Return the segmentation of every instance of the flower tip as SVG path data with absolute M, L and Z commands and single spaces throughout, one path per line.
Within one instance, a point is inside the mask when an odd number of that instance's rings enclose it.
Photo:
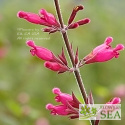
M 43 15 L 46 11 L 46 10 L 42 8 L 42 9 L 39 10 L 39 13 Z
M 61 92 L 59 88 L 53 88 L 52 92 L 55 94 L 60 94 Z
M 74 9 L 75 12 L 76 10 L 76 12 L 80 10 L 83 10 L 84 8 L 84 6 L 80 5 L 78 7 L 77 5 Z
M 83 7 L 85 6 L 81 5 L 78 7 L 82 10 L 85 8 Z
M 68 28 L 69 29 L 73 29 L 79 27 L 79 24 L 77 23 L 72 23 L 74 24 L 70 24 Z
M 122 100 L 118 97 L 115 97 L 112 101 L 113 104 L 119 104 L 121 101 Z
M 23 11 L 19 11 L 17 14 L 17 17 L 22 18 L 24 18 L 26 15 L 27 14 Z
M 52 110 L 53 109 L 53 105 L 50 103 L 46 105 L 46 109 L 48 110 Z
M 44 67 L 49 68 L 51 68 L 50 62 L 46 61 L 44 64 Z
M 35 46 L 34 41 L 30 40 L 29 39 L 26 43 L 27 45 L 34 48 Z
M 123 44 L 119 44 L 115 47 L 117 48 L 114 48 L 114 51 L 123 50 L 125 49 L 123 48 L 125 48 Z
M 110 37 L 107 37 L 104 43 L 106 43 L 106 45 L 109 45 L 113 40 L 113 38 L 109 36 Z
M 89 19 L 88 23 L 92 22 L 91 21 L 89 18 L 88 21 Z
M 85 19 L 86 23 L 90 23 L 92 21 L 88 18 Z

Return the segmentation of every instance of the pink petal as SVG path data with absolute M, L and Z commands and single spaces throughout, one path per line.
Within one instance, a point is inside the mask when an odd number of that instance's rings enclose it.
M 113 51 L 117 51 L 124 50 L 125 47 L 123 46 L 125 45 L 119 44 L 113 49 Z
M 107 37 L 104 42 L 107 46 L 108 45 L 113 41 L 113 38 L 111 37 Z
M 56 19 L 54 15 L 50 13 L 49 13 L 44 9 L 42 9 L 38 12 L 43 16 L 41 18 L 45 20 L 46 22 L 47 24 L 48 22 L 48 26 L 53 26 L 51 25 L 58 26 L 59 26 L 59 24 Z
M 54 106 L 52 106 L 54 105 L 50 103 L 46 105 L 46 109 L 48 110 L 52 110 Z
M 37 47 L 36 46 L 34 43 L 34 41 L 30 40 L 26 42 L 27 45 L 33 48 Z
M 113 98 L 112 102 L 111 100 L 112 104 L 119 104 L 121 101 L 121 99 L 117 97 Z
M 42 21 L 39 15 L 34 13 L 27 12 L 21 11 L 20 10 L 17 14 L 18 17 L 21 18 L 22 18 L 28 21 L 29 22 L 36 24 L 38 24 L 42 25 L 43 22 Z
M 61 92 L 59 88 L 53 88 L 52 92 L 55 94 L 59 95 Z

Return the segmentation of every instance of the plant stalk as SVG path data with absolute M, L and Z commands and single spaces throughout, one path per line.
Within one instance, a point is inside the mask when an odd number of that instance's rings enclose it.
M 70 60 L 72 64 L 73 68 L 75 68 L 74 73 L 75 77 L 81 93 L 85 103 L 86 103 L 87 97 L 86 91 L 81 77 L 79 69 L 77 68 L 76 67 L 74 59 L 74 56 L 71 49 L 70 44 L 68 37 L 67 32 L 61 32 L 62 34 L 62 38 L 63 36 L 64 43 L 66 47 Z M 57 14 L 59 21 L 59 22 L 61 26 L 62 31 L 64 29 L 64 25 L 63 20 L 60 9 L 59 2 L 58 0 L 54 0 L 55 5 Z M 92 120 L 91 119 L 91 124 L 94 125 L 94 121 Z
M 75 67 L 74 56 L 70 47 L 70 44 L 67 33 L 66 32 L 62 32 L 62 36 L 64 40 L 65 45 L 68 52 L 68 54 L 70 58 L 72 65 L 75 69 L 74 74 L 76 78 L 78 84 L 82 95 L 85 102 L 86 102 L 87 96 L 83 82 L 78 68 Z M 54 0 L 56 9 L 60 24 L 62 29 L 64 28 L 64 25 L 60 10 L 59 4 L 58 0 Z

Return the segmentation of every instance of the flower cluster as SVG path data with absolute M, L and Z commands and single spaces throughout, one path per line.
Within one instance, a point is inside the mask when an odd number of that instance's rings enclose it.
M 81 5 L 74 7 L 70 16 L 68 22 L 67 26 L 64 27 L 64 29 L 61 29 L 59 22 L 58 22 L 53 14 L 49 13 L 44 9 L 42 9 L 39 11 L 39 15 L 37 14 L 31 13 L 29 12 L 19 11 L 17 15 L 20 18 L 22 18 L 28 21 L 29 22 L 36 24 L 38 24 L 43 25 L 48 27 L 43 29 L 44 33 L 45 32 L 53 33 L 57 31 L 64 31 L 64 32 L 69 29 L 73 29 L 85 24 L 89 23 L 91 19 L 85 18 L 76 22 L 73 22 L 75 18 L 78 11 L 82 10 L 85 8 Z M 110 44 L 113 40 L 113 38 L 111 37 L 107 37 L 103 44 L 102 44 L 98 46 L 94 49 L 86 56 L 81 60 L 80 59 L 79 65 L 78 62 L 78 56 L 77 54 L 74 61 L 77 66 L 77 63 L 79 68 L 80 67 L 84 65 L 84 64 L 88 64 L 98 62 L 104 62 L 110 60 L 115 57 L 116 58 L 118 58 L 119 54 L 118 50 L 119 51 L 124 49 L 124 45 L 120 44 L 119 44 L 114 48 L 111 47 Z M 66 66 L 66 67 L 60 63 L 55 62 L 55 57 L 52 52 L 44 48 L 44 52 L 42 48 L 42 51 L 38 51 L 36 55 L 39 57 L 41 57 L 41 55 L 45 56 L 42 58 L 44 61 L 44 58 L 48 58 L 49 55 L 50 60 L 46 59 L 45 60 L 45 67 L 49 68 L 58 72 L 60 68 L 61 73 L 62 72 L 66 70 L 67 70 L 67 62 L 65 57 L 63 56 L 60 58 L 62 63 L 63 62 Z M 34 52 L 31 50 L 32 56 Z M 77 53 L 78 55 L 78 50 L 77 49 Z M 41 47 L 37 47 L 35 48 L 39 48 Z M 59 59 L 58 61 L 60 62 Z M 33 47 L 32 45 L 31 47 Z M 46 51 L 46 55 L 45 53 Z
M 79 105 L 80 104 L 81 104 L 75 96 L 73 92 L 72 95 L 66 94 L 67 93 L 62 93 L 59 88 L 55 88 L 51 91 L 58 96 L 55 97 L 55 101 L 58 102 L 62 103 L 61 104 L 54 106 L 54 105 L 50 103 L 46 105 L 46 109 L 51 111 L 52 116 L 53 115 L 56 115 L 67 116 L 67 115 L 72 119 L 78 118 L 79 116 L 79 111 L 78 113 Z
M 49 13 L 44 9 L 41 9 L 39 12 L 39 14 L 37 14 L 29 12 L 19 11 L 17 14 L 18 17 L 21 18 L 25 19 L 26 20 L 31 23 L 36 24 L 47 26 L 47 28 L 44 28 L 43 31 L 46 32 L 50 32 L 50 33 L 58 31 L 60 29 L 60 25 L 53 14 Z
M 74 57 L 74 61 L 76 65 L 76 66 L 80 67 L 84 65 L 85 64 L 89 64 L 97 62 L 103 62 L 108 61 L 115 57 L 116 58 L 120 57 L 119 56 L 119 51 L 124 50 L 124 45 L 120 44 L 119 44 L 114 48 L 112 48 L 110 44 L 113 40 L 113 38 L 111 37 L 107 37 L 103 44 L 100 45 L 93 49 L 91 53 L 86 56 L 81 60 L 79 62 L 78 57 L 78 49 L 77 47 L 76 53 Z M 72 72 L 74 70 L 73 68 L 69 68 L 67 62 L 64 52 L 63 48 L 62 51 L 61 55 L 58 55 L 58 59 L 53 53 L 54 52 L 52 52 L 46 48 L 38 46 L 36 46 L 32 40 L 28 40 L 26 44 L 32 48 L 30 51 L 33 56 L 35 56 L 35 55 L 46 62 L 44 64 L 45 67 L 50 69 L 54 71 L 57 71 L 58 73 L 62 73 L 66 71 L 68 71 Z M 74 53 L 72 49 L 72 46 L 69 48 L 71 48 L 73 55 Z
M 64 54 L 64 52 L 62 49 L 62 54 L 58 56 L 60 57 L 58 58 L 52 53 L 54 52 L 52 52 L 46 48 L 38 46 L 34 44 L 34 41 L 30 40 L 25 43 L 30 47 L 31 47 L 31 50 L 30 51 L 33 56 L 36 56 L 41 59 L 45 61 L 44 65 L 45 67 L 54 71 L 58 71 L 56 72 L 61 73 L 68 71 L 70 71 L 69 67 L 68 66 L 67 61 Z
M 62 29 L 61 28 L 59 22 L 58 22 L 53 14 L 49 13 L 44 9 L 41 9 L 39 12 L 39 14 L 37 14 L 29 12 L 19 11 L 17 14 L 18 17 L 21 18 L 25 19 L 26 20 L 31 23 L 36 24 L 47 26 L 47 27 L 43 29 L 43 32 L 46 32 L 53 33 L 57 31 L 65 31 L 69 29 L 73 29 L 85 24 L 89 23 L 90 21 L 90 19 L 86 18 L 83 19 L 76 22 L 72 23 L 76 15 L 79 10 L 83 10 L 84 7 L 80 5 L 81 6 L 76 6 L 73 10 L 68 21 L 68 25 L 64 27 L 66 28 Z
M 50 103 L 46 105 L 46 109 L 51 111 L 51 114 L 54 115 L 69 116 L 69 118 L 73 119 L 78 118 L 79 118 L 79 104 L 81 104 L 75 96 L 73 92 L 72 95 L 70 95 L 66 93 L 62 93 L 59 88 L 55 88 L 52 90 L 53 94 L 54 94 L 58 95 L 55 97 L 55 101 L 58 102 L 62 103 L 58 105 L 54 105 Z M 108 102 L 105 104 L 120 104 L 121 100 L 120 98 L 116 97 L 112 99 Z M 87 96 L 87 100 L 86 104 L 94 104 L 93 99 L 91 91 L 88 97 Z M 99 122 L 99 120 L 95 121 L 98 122 Z

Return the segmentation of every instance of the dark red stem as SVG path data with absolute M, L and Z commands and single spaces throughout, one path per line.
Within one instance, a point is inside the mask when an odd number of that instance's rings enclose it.
M 72 65 L 73 66 L 75 70 L 74 69 L 74 74 L 80 90 L 85 103 L 86 103 L 87 97 L 86 91 L 81 77 L 80 73 L 78 68 L 76 68 L 74 57 L 74 56 L 71 49 L 70 44 L 67 33 L 64 28 L 64 25 L 63 20 L 61 14 L 59 3 L 59 1 L 58 0 L 54 0 L 55 5 L 58 18 L 61 26 L 62 30 L 64 29 L 65 32 L 62 32 L 62 35 L 66 48 L 68 52 L 68 54 L 70 58 Z M 91 119 L 91 124 L 94 125 L 94 121 L 92 120 Z

